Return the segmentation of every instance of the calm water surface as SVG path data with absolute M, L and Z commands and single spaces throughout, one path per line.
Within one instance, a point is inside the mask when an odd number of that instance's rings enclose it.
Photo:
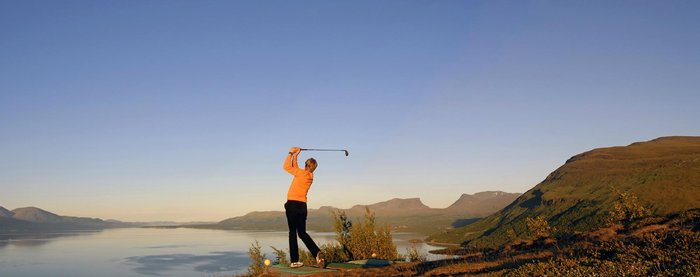
M 76 277 L 85 276 L 221 276 L 245 273 L 249 262 L 247 251 L 253 241 L 258 240 L 269 258 L 274 257 L 271 246 L 287 250 L 287 232 L 266 232 L 177 229 L 125 228 L 123 229 L 111 229 L 98 232 L 85 232 L 63 233 L 13 237 L 0 235 L 0 276 L 72 276 Z M 411 244 L 407 240 L 421 237 L 413 234 L 394 234 L 395 241 L 400 252 L 405 252 L 407 247 L 414 246 L 424 252 L 438 248 L 423 244 Z M 317 243 L 326 243 L 334 241 L 334 233 L 309 233 Z M 438 256 L 429 255 L 433 260 Z M 300 247 L 304 247 L 300 240 Z

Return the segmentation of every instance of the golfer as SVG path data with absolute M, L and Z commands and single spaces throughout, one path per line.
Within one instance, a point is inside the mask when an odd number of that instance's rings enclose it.
M 303 263 L 299 262 L 299 258 L 297 236 L 298 235 L 315 258 L 319 266 L 324 267 L 325 262 L 318 247 L 306 231 L 307 207 L 307 193 L 313 181 L 313 173 L 317 167 L 316 159 L 310 158 L 306 160 L 304 169 L 299 169 L 297 161 L 297 157 L 301 150 L 299 147 L 293 147 L 287 156 L 283 166 L 285 170 L 294 176 L 293 180 L 289 188 L 287 196 L 287 201 L 284 206 L 289 229 L 289 243 L 291 263 L 290 268 L 303 267 Z

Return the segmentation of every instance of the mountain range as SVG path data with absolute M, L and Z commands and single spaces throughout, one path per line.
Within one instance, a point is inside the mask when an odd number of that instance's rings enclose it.
M 391 224 L 396 230 L 420 232 L 426 234 L 451 225 L 458 226 L 490 214 L 505 206 L 521 194 L 515 193 L 507 193 L 498 191 L 479 192 L 473 195 L 464 194 L 449 207 L 442 209 L 431 208 L 423 204 L 419 198 L 399 199 L 397 198 L 369 205 L 356 205 L 348 209 L 340 209 L 328 206 L 309 210 L 308 223 L 309 230 L 324 231 L 330 231 L 332 227 L 332 212 L 343 211 L 351 218 L 357 218 L 363 216 L 367 207 L 376 214 L 378 221 Z M 287 226 L 284 211 L 259 211 L 251 212 L 243 216 L 226 219 L 217 223 L 203 223 L 147 222 L 123 222 L 115 220 L 104 220 L 97 218 L 63 216 L 35 207 L 18 208 L 11 211 L 0 206 L 0 231 L 13 233 L 24 232 L 38 232 L 62 230 L 96 230 L 108 228 L 153 226 L 166 227 L 183 227 L 246 230 L 286 230 Z
M 11 211 L 3 207 L 0 207 L 0 231 L 7 232 L 36 232 L 62 230 L 92 230 L 108 228 L 133 226 L 131 224 L 115 221 L 105 221 L 97 218 L 62 216 L 34 207 L 17 208 Z
M 630 193 L 636 196 L 640 204 L 648 208 L 654 215 L 663 216 L 700 207 L 700 137 L 662 137 L 651 141 L 634 143 L 627 146 L 594 149 L 574 156 L 550 174 L 541 182 L 501 210 L 489 216 L 468 225 L 435 233 L 428 240 L 435 242 L 463 243 L 468 246 L 479 247 L 496 247 L 509 241 L 513 235 L 520 237 L 527 235 L 526 218 L 543 217 L 553 227 L 560 231 L 586 232 L 601 226 L 614 206 L 620 192 Z
M 431 208 L 427 206 L 418 198 L 401 199 L 397 198 L 386 201 L 368 205 L 355 205 L 348 209 L 341 209 L 324 205 L 318 209 L 309 209 L 307 220 L 308 229 L 318 231 L 332 231 L 333 212 L 345 212 L 350 219 L 362 217 L 368 209 L 375 213 L 378 222 L 390 224 L 397 231 L 417 232 L 427 234 L 449 227 L 458 227 L 482 217 L 487 216 L 501 209 L 516 199 L 521 193 L 509 193 L 498 191 L 487 191 L 474 194 L 464 194 L 455 202 L 447 208 Z M 283 211 L 255 211 L 242 216 L 226 219 L 216 224 L 200 225 L 191 225 L 186 227 L 243 230 L 287 230 L 286 216 Z

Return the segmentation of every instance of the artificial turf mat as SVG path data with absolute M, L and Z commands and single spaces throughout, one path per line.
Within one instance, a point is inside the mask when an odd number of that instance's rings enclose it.
M 292 268 L 286 265 L 281 265 L 277 264 L 279 265 L 272 265 L 271 267 L 280 272 L 289 273 L 299 275 L 313 274 L 317 273 L 328 272 L 333 272 L 337 270 L 325 268 L 327 269 L 322 268 L 306 266 L 297 268 Z

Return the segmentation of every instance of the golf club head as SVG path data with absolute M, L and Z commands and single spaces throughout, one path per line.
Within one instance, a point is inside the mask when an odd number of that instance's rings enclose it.
M 342 150 L 345 152 L 345 156 L 349 156 L 349 152 L 346 150 Z

